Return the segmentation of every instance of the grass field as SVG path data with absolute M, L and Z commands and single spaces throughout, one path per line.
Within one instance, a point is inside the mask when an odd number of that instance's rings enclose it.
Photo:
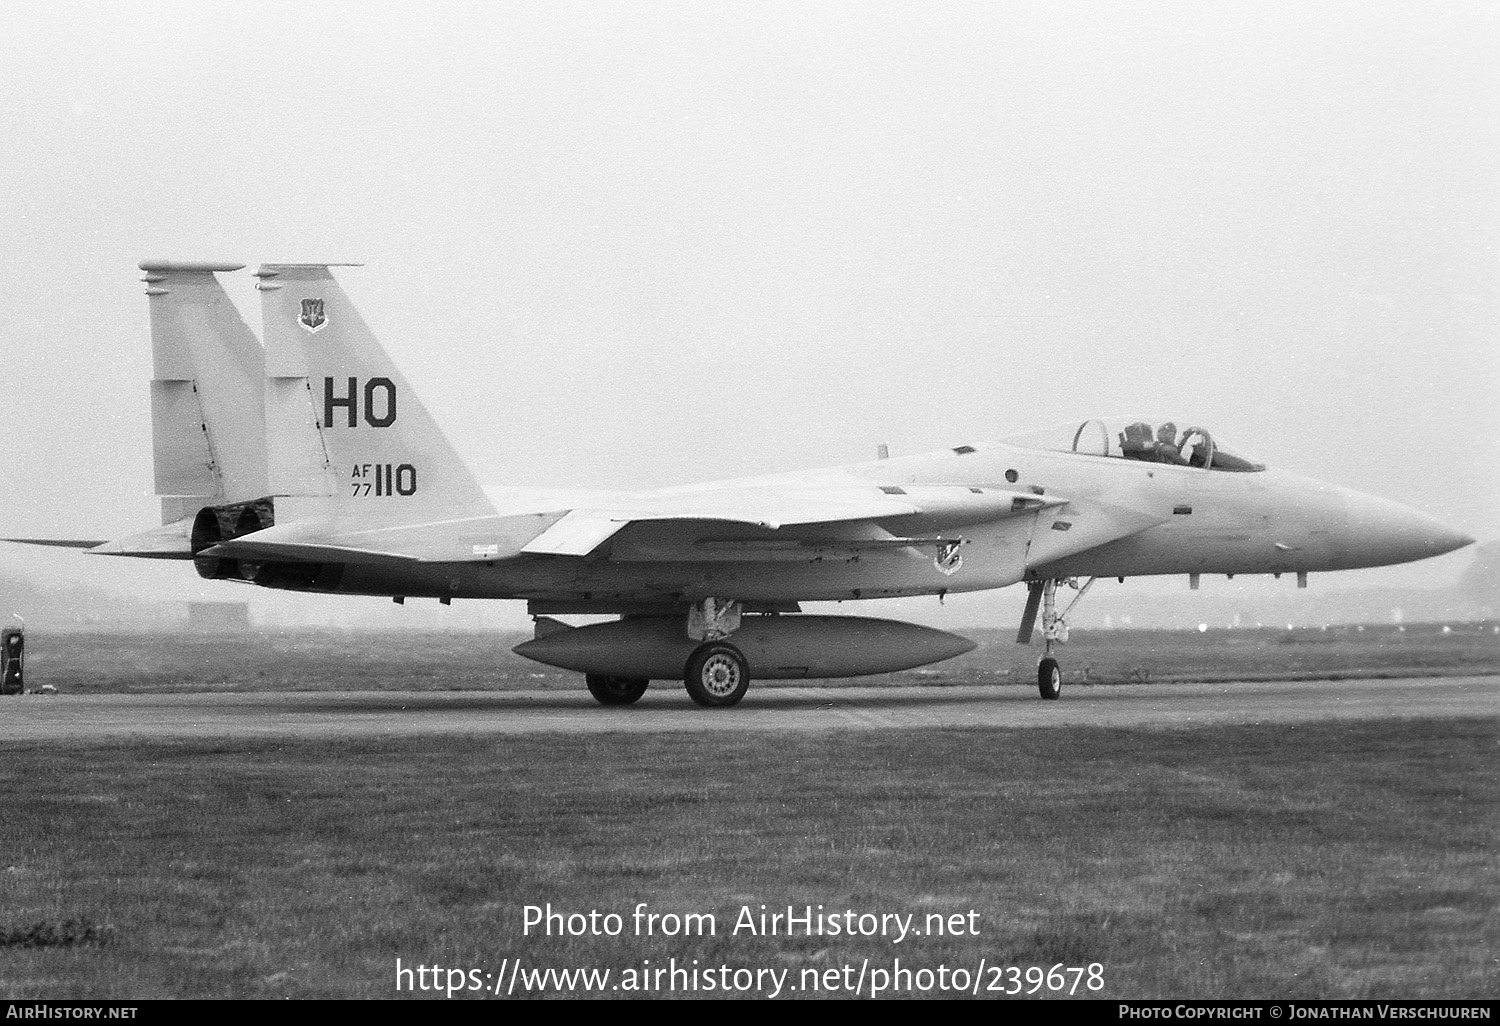
M 544 666 L 514 655 L 509 649 L 529 635 L 486 633 L 307 631 L 208 634 L 30 633 L 27 644 L 27 678 L 33 688 L 49 683 L 71 693 L 360 689 L 407 690 L 582 689 L 581 675 Z M 1254 629 L 1205 631 L 1077 631 L 1062 655 L 1069 683 L 1107 683 L 1500 674 L 1500 634 L 1492 624 L 1441 625 L 1346 627 L 1317 630 Z M 980 647 L 965 656 L 918 670 L 848 681 L 857 684 L 1014 684 L 1032 687 L 1040 645 L 1016 646 L 1013 631 L 970 631 Z
M 1102 964 L 1103 997 L 1500 997 L 1497 725 L 1487 720 L 1445 720 L 1158 730 L 929 730 L 779 736 L 721 734 L 562 736 L 297 744 L 10 745 L 0 773 L 6 796 L 0 827 L 0 994 L 6 997 L 395 997 L 396 962 L 504 973 L 506 957 L 533 967 L 641 968 L 643 961 L 786 970 L 791 985 L 843 965 L 917 968 Z M 742 905 L 917 914 L 977 912 L 978 936 L 907 938 L 755 937 L 728 933 Z M 627 918 L 624 937 L 523 937 L 523 906 L 549 903 L 565 912 L 616 911 Z M 629 912 L 641 901 L 657 912 L 716 914 L 715 937 L 631 937 Z

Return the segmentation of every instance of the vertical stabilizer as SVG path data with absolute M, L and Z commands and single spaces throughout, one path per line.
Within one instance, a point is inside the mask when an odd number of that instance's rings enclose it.
M 264 351 L 214 275 L 243 268 L 243 264 L 149 260 L 140 262 L 149 299 L 153 358 L 151 390 L 155 491 L 161 498 L 164 525 L 195 514 L 199 507 L 264 497 L 268 492 L 263 387 Z
M 484 515 L 493 511 L 478 484 L 328 270 L 327 264 L 264 264 L 255 272 L 260 281 L 266 353 L 266 396 L 273 493 L 287 495 L 335 495 L 340 517 L 385 523 L 429 521 Z

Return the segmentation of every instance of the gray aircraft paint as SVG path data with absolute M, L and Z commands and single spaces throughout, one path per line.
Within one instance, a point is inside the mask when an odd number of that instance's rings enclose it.
M 246 333 L 212 277 L 234 265 L 145 263 L 149 278 L 162 279 L 172 267 L 192 287 L 152 323 L 158 379 L 194 387 L 186 356 L 211 364 L 214 347 L 236 347 L 232 367 L 265 366 L 260 408 L 248 412 L 224 403 L 197 404 L 206 438 L 259 428 L 261 443 L 227 453 L 243 480 L 281 483 L 288 491 L 237 503 L 206 503 L 189 534 L 154 531 L 99 547 L 110 554 L 190 557 L 206 578 L 239 578 L 270 588 L 346 594 L 527 599 L 540 608 L 622 614 L 617 624 L 545 633 L 516 650 L 535 659 L 609 677 L 673 676 L 705 640 L 741 641 L 766 676 L 846 676 L 920 665 L 966 651 L 965 640 L 911 625 L 852 618 L 768 615 L 739 619 L 739 609 L 794 612 L 801 602 L 960 593 L 1070 577 L 1309 572 L 1391 564 L 1450 551 L 1471 541 L 1426 515 L 1385 500 L 1277 471 L 1215 447 L 1208 430 L 1188 426 L 1177 443 L 1176 423 L 1157 419 L 1153 444 L 1151 424 L 1097 421 L 1034 432 L 1017 442 L 976 444 L 850 466 L 637 492 L 553 493 L 481 488 L 327 268 L 319 264 L 267 264 L 257 270 L 268 346 L 263 360 L 245 359 Z M 207 487 L 189 446 L 158 445 L 158 489 L 180 489 L 179 478 Z M 690 607 L 733 603 L 729 627 L 708 636 L 695 627 Z M 157 438 L 180 437 L 183 403 L 162 402 L 152 407 Z M 1044 609 L 1048 659 L 1066 627 Z M 188 470 L 161 474 L 164 454 Z M 169 293 L 153 284 L 150 301 L 160 305 Z

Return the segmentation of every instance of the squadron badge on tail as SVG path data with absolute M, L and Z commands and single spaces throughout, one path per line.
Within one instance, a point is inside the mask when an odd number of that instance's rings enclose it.
M 328 322 L 324 312 L 324 300 L 320 298 L 301 300 L 301 311 L 297 322 L 310 333 L 315 333 L 325 326 Z

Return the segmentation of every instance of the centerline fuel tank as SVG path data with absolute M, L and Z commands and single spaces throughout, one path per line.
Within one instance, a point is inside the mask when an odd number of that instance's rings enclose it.
M 932 628 L 904 622 L 872 618 L 797 614 L 743 616 L 739 629 L 721 640 L 741 650 L 755 679 L 835 678 L 893 672 L 941 661 L 973 650 L 975 641 Z M 515 647 L 516 654 L 549 665 L 586 673 L 650 679 L 681 679 L 688 659 L 701 643 L 687 636 L 684 617 L 644 616 L 575 628 L 557 629 Z

